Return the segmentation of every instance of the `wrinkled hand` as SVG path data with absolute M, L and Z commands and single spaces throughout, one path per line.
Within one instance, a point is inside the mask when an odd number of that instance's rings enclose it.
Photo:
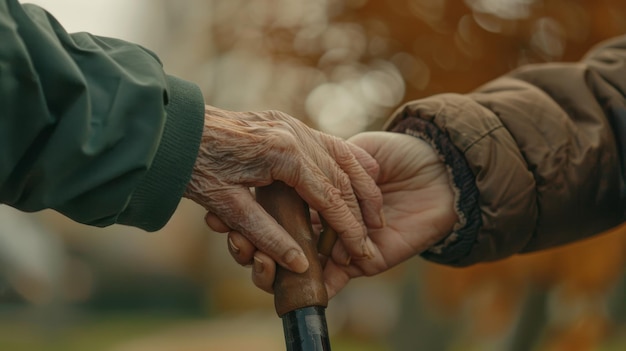
M 369 235 L 375 246 L 372 258 L 353 258 L 349 264 L 335 260 L 336 254 L 325 266 L 324 277 L 329 297 L 336 295 L 351 279 L 361 276 L 371 276 L 383 272 L 425 250 L 449 234 L 458 219 L 453 207 L 454 197 L 445 165 L 440 161 L 433 148 L 424 141 L 408 135 L 385 132 L 371 132 L 357 135 L 349 140 L 370 153 L 381 167 L 377 182 L 383 194 L 383 211 L 387 224 L 381 228 L 369 227 Z M 255 284 L 262 289 L 271 292 L 276 267 L 271 258 L 235 233 L 231 233 L 231 240 L 237 240 L 240 246 L 239 259 L 254 258 L 254 267 L 252 278 Z M 336 243 L 334 251 L 339 250 L 343 243 Z
M 205 123 L 199 154 L 184 196 L 202 205 L 209 211 L 205 219 L 211 228 L 219 232 L 231 232 L 229 243 L 230 252 L 237 258 L 239 251 L 236 241 L 241 240 L 263 252 L 284 267 L 301 273 L 308 268 L 308 261 L 295 241 L 255 200 L 249 188 L 268 185 L 277 179 L 294 188 L 310 207 L 320 213 L 337 232 L 342 246 L 335 252 L 338 260 L 346 260 L 350 257 L 359 258 L 371 256 L 373 245 L 367 236 L 367 227 L 382 227 L 382 196 L 373 178 L 378 173 L 378 164 L 368 153 L 350 143 L 312 129 L 293 117 L 277 111 L 251 112 L 232 112 L 206 106 Z M 251 262 L 253 256 L 249 256 L 246 262 L 238 261 L 243 264 Z

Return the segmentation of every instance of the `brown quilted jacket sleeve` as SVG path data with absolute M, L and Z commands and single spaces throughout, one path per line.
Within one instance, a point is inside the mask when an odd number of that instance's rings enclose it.
M 468 95 L 446 94 L 410 102 L 402 107 L 393 115 L 386 128 L 390 131 L 411 134 L 429 141 L 438 151 L 451 172 L 453 184 L 457 191 L 457 211 L 461 222 L 447 239 L 422 254 L 427 259 L 444 264 L 462 266 L 478 262 L 495 260 L 515 254 L 543 249 L 570 242 L 596 234 L 619 224 L 624 220 L 624 149 L 626 141 L 626 35 L 601 44 L 578 63 L 551 63 L 525 66 L 485 85 Z

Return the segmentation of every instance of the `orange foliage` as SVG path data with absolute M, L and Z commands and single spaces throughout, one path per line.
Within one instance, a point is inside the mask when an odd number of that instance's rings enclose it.
M 594 350 L 603 339 L 610 325 L 604 310 L 608 293 L 623 276 L 626 265 L 626 226 L 622 226 L 601 235 L 565 246 L 540 252 L 515 256 L 498 262 L 477 265 L 460 269 L 431 264 L 427 265 L 424 276 L 428 299 L 436 304 L 440 310 L 450 315 L 458 315 L 462 308 L 471 308 L 475 334 L 486 336 L 502 334 L 513 322 L 517 314 L 517 309 L 528 292 L 527 287 L 554 293 L 557 300 L 553 325 L 549 327 L 547 350 Z M 488 291 L 486 299 L 484 291 Z

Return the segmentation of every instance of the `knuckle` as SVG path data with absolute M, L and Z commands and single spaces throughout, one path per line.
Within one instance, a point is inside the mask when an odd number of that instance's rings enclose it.
M 376 184 L 372 182 L 369 182 L 365 184 L 363 189 L 359 192 L 358 196 L 360 200 L 371 201 L 379 201 L 381 206 L 382 204 L 382 193 L 380 189 Z
M 332 187 L 328 187 L 324 194 L 324 208 L 320 211 L 329 223 L 334 226 L 340 236 L 348 238 L 365 236 L 363 227 L 355 216 L 360 214 L 359 208 L 353 193 L 347 196 L 347 200 L 342 197 L 342 193 L 339 189 Z
M 338 189 L 329 185 L 327 185 L 323 193 L 323 198 L 324 206 L 326 211 L 333 212 L 341 209 L 344 204 L 344 201 L 341 196 L 342 192 Z
M 358 222 L 350 211 L 345 211 L 337 216 L 332 217 L 326 216 L 325 217 L 330 226 L 335 230 L 338 236 L 346 246 L 352 248 L 356 245 L 361 245 L 362 240 L 366 235 L 365 227 Z
M 297 139 L 295 135 L 288 130 L 283 128 L 271 128 L 273 129 L 269 135 L 264 139 L 264 143 L 268 146 L 268 148 L 274 152 L 274 156 L 292 155 L 298 150 L 297 145 Z
M 345 142 L 337 138 L 333 138 L 331 142 L 332 147 L 334 152 L 334 156 L 336 160 L 339 164 L 352 164 L 356 162 L 356 159 L 353 153 L 349 149 Z
M 268 109 L 270 110 L 265 110 L 263 113 L 267 116 L 273 119 L 278 119 L 276 120 L 285 119 L 287 115 L 288 116 L 287 114 L 281 111 L 273 109 Z
M 338 172 L 340 173 L 336 175 L 336 183 L 338 187 L 341 191 L 343 195 L 345 195 L 352 196 L 353 194 L 351 181 L 349 177 L 346 173 L 342 172 Z
M 348 246 L 354 247 L 356 245 L 361 245 L 363 238 L 367 235 L 363 227 L 360 223 L 355 220 L 351 220 L 351 225 L 347 229 L 347 230 L 339 234 L 339 235 L 346 244 Z

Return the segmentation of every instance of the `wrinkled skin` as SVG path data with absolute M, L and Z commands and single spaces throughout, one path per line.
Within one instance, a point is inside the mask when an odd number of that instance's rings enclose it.
M 370 153 L 379 164 L 380 170 L 377 181 L 383 195 L 383 211 L 387 223 L 383 228 L 368 227 L 368 233 L 374 245 L 371 258 L 352 259 L 347 265 L 343 262 L 335 260 L 336 255 L 325 265 L 324 278 L 329 297 L 336 295 L 352 278 L 379 274 L 422 252 L 449 234 L 458 218 L 454 209 L 454 196 L 446 168 L 430 145 L 421 140 L 408 135 L 384 132 L 371 132 L 357 135 L 349 140 Z M 252 277 L 253 282 L 261 289 L 271 292 L 276 266 L 271 258 L 238 233 L 232 231 L 229 235 L 230 252 L 238 263 L 244 263 L 254 259 Z M 341 250 L 342 243 L 337 242 L 333 251 Z
M 378 173 L 378 164 L 368 153 L 352 144 L 338 138 L 313 130 L 295 118 L 278 111 L 250 112 L 232 112 L 206 106 L 205 123 L 199 154 L 189 183 L 184 196 L 193 200 L 208 210 L 206 221 L 211 228 L 219 232 L 235 231 L 244 240 L 281 265 L 296 272 L 304 272 L 308 267 L 308 262 L 301 249 L 289 235 L 255 200 L 250 188 L 267 185 L 276 180 L 282 181 L 295 189 L 311 208 L 319 212 L 337 232 L 342 246 L 334 253 L 339 261 L 372 256 L 370 250 L 373 246 L 367 235 L 366 226 L 379 228 L 383 225 L 382 212 L 382 196 L 373 178 Z

